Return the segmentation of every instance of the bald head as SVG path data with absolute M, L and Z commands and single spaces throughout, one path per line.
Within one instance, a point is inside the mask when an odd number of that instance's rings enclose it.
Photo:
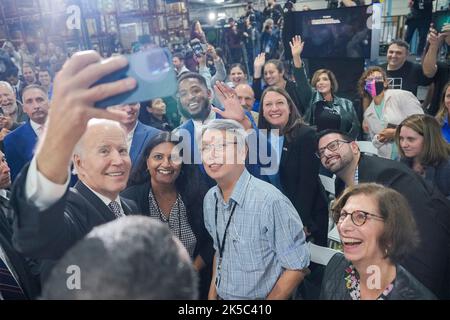
M 250 111 L 253 109 L 253 105 L 255 101 L 255 97 L 254 92 L 251 86 L 247 84 L 238 84 L 240 85 L 236 86 L 235 91 L 238 97 L 241 104 L 246 110 Z

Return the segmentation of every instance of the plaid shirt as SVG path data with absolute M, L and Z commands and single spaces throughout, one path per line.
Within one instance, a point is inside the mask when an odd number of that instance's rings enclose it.
M 223 238 L 226 224 L 231 213 L 232 207 L 236 202 L 236 208 L 227 233 L 220 273 L 216 268 L 217 279 L 216 286 L 218 295 L 224 299 L 265 299 L 269 294 L 285 269 L 294 270 L 301 270 L 309 265 L 310 253 L 305 241 L 305 236 L 302 223 L 299 215 L 289 200 L 275 187 L 250 175 L 248 171 L 244 170 L 235 187 L 228 203 L 224 202 L 220 189 L 216 186 L 210 189 L 204 200 L 204 208 L 205 226 L 214 240 L 214 246 L 216 250 L 216 265 L 218 261 L 218 242 L 216 234 L 217 229 L 220 243 Z M 217 227 L 215 220 L 215 214 L 216 198 L 218 204 Z

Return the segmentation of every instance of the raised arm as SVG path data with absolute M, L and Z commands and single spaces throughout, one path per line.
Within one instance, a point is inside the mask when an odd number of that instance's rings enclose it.
M 301 54 L 304 48 L 304 43 L 301 38 L 301 36 L 297 36 L 293 37 L 290 43 L 291 51 L 293 57 L 294 67 L 294 76 L 296 83 L 296 88 L 301 102 L 304 107 L 306 112 L 310 109 L 312 96 L 314 91 L 309 82 L 306 75 L 306 71 L 303 66 L 303 62 L 301 58 Z

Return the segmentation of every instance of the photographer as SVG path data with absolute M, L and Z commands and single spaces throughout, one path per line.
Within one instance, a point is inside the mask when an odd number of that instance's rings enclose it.
M 242 33 L 238 31 L 238 26 L 233 18 L 229 18 L 228 22 L 230 27 L 225 31 L 226 44 L 229 50 L 229 56 L 228 63 L 232 64 L 235 63 L 240 63 L 242 58 L 242 46 L 241 48 Z
M 266 19 L 271 19 L 275 22 L 274 23 L 278 25 L 283 15 L 283 10 L 281 6 L 282 5 L 276 4 L 276 0 L 267 0 L 267 6 L 264 8 L 263 13 L 264 21 L 268 20 Z
M 255 58 L 260 52 L 260 34 L 256 26 L 256 17 L 253 15 L 244 18 L 243 34 L 242 32 L 243 37 L 243 41 L 246 51 L 247 59 L 246 64 L 249 74 L 253 74 L 253 62 Z

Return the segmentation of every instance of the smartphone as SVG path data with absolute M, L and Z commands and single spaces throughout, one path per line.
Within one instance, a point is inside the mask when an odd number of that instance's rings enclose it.
M 206 54 L 207 49 L 206 45 L 200 42 L 200 40 L 196 39 L 194 39 L 190 41 L 190 45 L 194 53 L 197 57 L 200 57 Z
M 111 97 L 96 103 L 95 106 L 99 108 L 106 108 L 110 106 L 125 104 L 131 104 L 175 95 L 177 88 L 177 80 L 175 71 L 172 62 L 172 58 L 170 53 L 167 49 L 159 48 L 152 48 L 147 50 L 131 54 L 126 57 L 130 63 L 124 68 L 104 77 L 95 83 L 93 86 L 100 84 L 107 83 L 130 77 L 134 78 L 137 82 L 137 86 L 134 90 Z

